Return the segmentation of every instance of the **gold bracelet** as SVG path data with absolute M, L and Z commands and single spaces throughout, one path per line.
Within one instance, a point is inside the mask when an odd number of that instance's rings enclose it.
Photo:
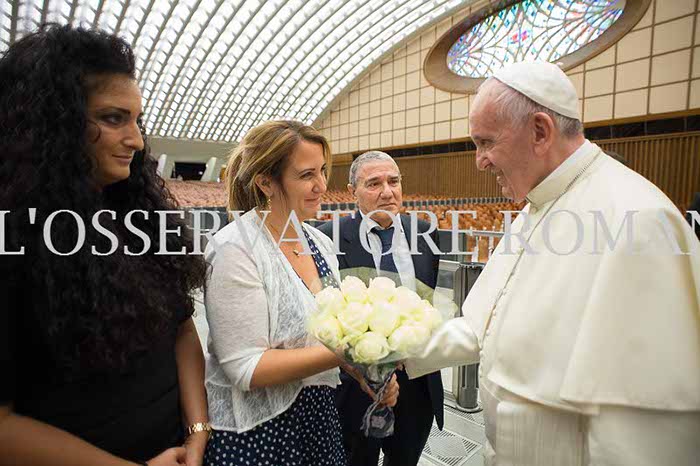
M 212 428 L 208 422 L 198 422 L 187 427 L 187 435 L 188 437 L 194 433 L 199 432 L 206 431 L 208 434 L 208 440 L 212 435 Z

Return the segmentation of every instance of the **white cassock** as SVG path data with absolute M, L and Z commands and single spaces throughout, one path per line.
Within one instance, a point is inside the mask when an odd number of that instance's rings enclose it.
M 405 362 L 411 378 L 445 367 L 480 362 L 480 392 L 486 423 L 485 463 L 500 466 L 581 466 L 586 465 L 695 466 L 700 465 L 700 245 L 679 211 L 661 191 L 643 177 L 604 154 L 599 147 L 587 141 L 528 195 L 527 215 L 517 217 L 511 231 L 522 233 L 532 251 L 524 251 L 519 239 L 502 240 L 463 304 L 463 317 L 450 320 L 435 334 L 422 358 Z M 613 241 L 628 211 L 634 211 L 631 230 L 624 228 L 612 253 L 600 223 L 594 223 L 594 210 L 605 219 Z M 640 254 L 631 254 L 622 247 L 632 245 Z M 579 228 L 573 214 L 582 220 Z

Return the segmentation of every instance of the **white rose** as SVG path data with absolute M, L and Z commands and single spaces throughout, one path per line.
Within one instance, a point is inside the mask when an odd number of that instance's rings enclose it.
M 427 343 L 430 337 L 430 333 L 429 329 L 423 326 L 411 323 L 398 327 L 388 338 L 389 345 L 392 350 L 405 355 L 415 355 L 422 350 Z
M 426 305 L 423 308 L 425 314 L 425 318 L 430 325 L 430 331 L 434 330 L 438 327 L 443 323 L 443 317 L 441 312 L 431 305 L 426 301 L 424 301 Z
M 401 313 L 403 318 L 410 318 L 415 310 L 422 308 L 422 303 L 420 297 L 413 291 L 406 287 L 402 286 L 397 288 L 393 302 L 396 304 Z
M 386 357 L 390 351 L 389 345 L 386 338 L 381 334 L 374 332 L 367 332 L 359 337 L 354 346 L 352 353 L 354 362 L 362 364 L 373 364 Z
M 369 323 L 369 319 L 372 313 L 372 309 L 371 305 L 354 302 L 349 302 L 347 306 L 338 313 L 337 317 L 340 324 L 341 328 L 346 335 L 356 335 L 364 333 L 368 330 Z
M 345 307 L 346 303 L 343 293 L 339 289 L 332 287 L 325 288 L 315 295 L 316 302 L 322 311 L 327 311 L 334 315 L 336 315 Z
M 363 281 L 356 277 L 352 276 L 347 276 L 342 282 L 340 286 L 345 298 L 347 302 L 354 302 L 363 303 L 367 301 L 367 288 Z
M 310 330 L 313 336 L 330 348 L 337 349 L 340 345 L 341 341 L 344 336 L 340 325 L 337 319 L 329 312 L 324 312 L 312 317 L 310 323 Z
M 373 305 L 373 312 L 369 320 L 369 328 L 371 331 L 379 333 L 386 337 L 390 335 L 399 325 L 401 317 L 398 307 L 392 303 L 384 301 L 379 301 Z
M 372 302 L 389 301 L 393 299 L 396 288 L 395 282 L 389 278 L 385 277 L 378 277 L 371 280 L 368 292 L 369 297 Z
M 414 308 L 410 314 L 404 316 L 405 321 L 408 323 L 413 323 L 424 327 L 431 331 L 435 329 L 442 324 L 443 319 L 442 314 L 427 301 L 423 300 L 418 308 Z

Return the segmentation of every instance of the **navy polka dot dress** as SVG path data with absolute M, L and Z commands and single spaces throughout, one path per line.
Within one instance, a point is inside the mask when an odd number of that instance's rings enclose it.
M 338 412 L 335 406 L 335 389 L 327 386 L 310 386 L 302 389 L 296 399 L 286 411 L 278 416 L 255 427 L 247 432 L 239 433 L 215 430 L 207 445 L 204 457 L 204 466 L 347 466 L 346 458 L 342 443 L 341 427 Z M 305 231 L 323 286 L 338 286 L 325 260 L 313 241 Z
M 303 231 L 309 244 L 312 254 L 323 288 L 330 287 L 334 287 L 339 288 L 339 284 L 333 275 L 325 259 L 312 239 L 306 230 Z

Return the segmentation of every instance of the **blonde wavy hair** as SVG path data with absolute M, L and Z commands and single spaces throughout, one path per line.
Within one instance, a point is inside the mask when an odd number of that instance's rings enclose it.
M 268 201 L 262 190 L 256 185 L 255 180 L 258 175 L 267 175 L 273 180 L 281 184 L 282 174 L 290 155 L 301 141 L 321 144 L 327 168 L 327 176 L 330 176 L 331 154 L 329 145 L 325 137 L 312 127 L 297 121 L 285 120 L 277 120 L 263 123 L 250 130 L 236 148 L 230 153 L 225 176 L 228 195 L 228 210 L 239 210 L 248 211 L 256 207 L 263 208 Z

